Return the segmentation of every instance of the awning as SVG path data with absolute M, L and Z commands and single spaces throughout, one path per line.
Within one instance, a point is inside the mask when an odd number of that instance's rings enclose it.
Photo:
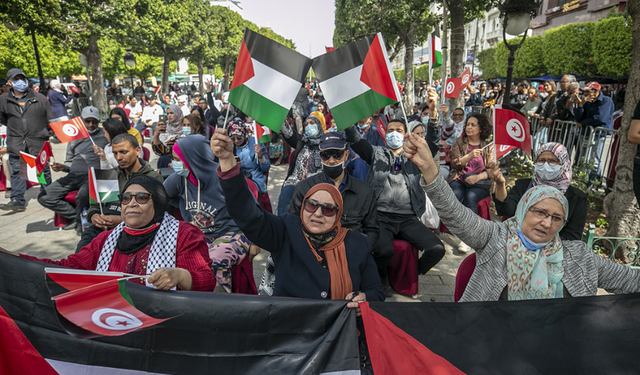
M 189 76 L 184 74 L 177 73 L 172 75 L 171 75 L 168 80 L 172 82 L 188 82 L 190 81 L 190 77 Z

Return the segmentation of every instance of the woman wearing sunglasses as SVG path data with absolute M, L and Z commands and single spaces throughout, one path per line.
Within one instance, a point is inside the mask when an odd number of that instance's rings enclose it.
M 545 185 L 538 185 L 528 190 L 518 203 L 515 217 L 499 223 L 482 219 L 461 204 L 440 174 L 425 141 L 411 135 L 405 141 L 405 155 L 419 167 L 423 174 L 421 185 L 438 211 L 441 219 L 451 232 L 476 250 L 476 266 L 459 302 L 484 301 L 545 299 L 596 295 L 599 287 L 613 293 L 632 293 L 640 291 L 640 270 L 615 263 L 596 254 L 583 241 L 563 241 L 558 234 L 568 220 L 569 205 L 564 194 L 556 188 Z
M 217 129 L 211 141 L 211 148 L 220 161 L 218 173 L 229 213 L 240 229 L 251 242 L 271 252 L 275 263 L 276 283 L 273 295 L 303 298 L 363 301 L 380 301 L 384 299 L 376 266 L 371 254 L 371 243 L 366 236 L 343 228 L 340 222 L 344 203 L 338 189 L 327 183 L 318 184 L 309 190 L 305 196 L 299 216 L 288 214 L 277 216 L 268 213 L 255 203 L 233 155 L 233 142 L 222 129 Z M 348 307 L 357 307 L 357 303 L 351 302 Z
M 176 287 L 183 290 L 206 291 L 213 291 L 215 282 L 205 238 L 201 231 L 189 223 L 178 221 L 166 212 L 169 207 L 169 199 L 161 182 L 149 176 L 141 175 L 130 179 L 119 196 L 122 208 L 123 222 L 111 230 L 103 232 L 77 253 L 58 261 L 21 255 L 28 258 L 77 269 L 120 272 L 148 276 L 148 278 L 131 279 L 132 282 L 155 287 L 162 290 L 168 290 Z

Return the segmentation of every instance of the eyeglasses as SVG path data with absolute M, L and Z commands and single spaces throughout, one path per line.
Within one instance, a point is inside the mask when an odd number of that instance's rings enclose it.
M 146 204 L 150 199 L 152 194 L 148 193 L 141 192 L 133 193 L 126 192 L 119 195 L 119 198 L 122 204 L 127 205 L 131 202 L 132 198 L 135 197 L 136 202 L 139 204 Z
M 84 122 L 90 124 L 99 124 L 99 120 L 93 119 L 83 119 Z
M 234 141 L 243 141 L 244 139 L 244 137 L 242 136 L 231 136 L 231 139 Z
M 324 151 L 321 151 L 319 154 L 321 158 L 323 161 L 327 161 L 332 157 L 336 160 L 338 160 L 342 158 L 344 154 L 344 150 L 328 150 Z
M 536 164 L 543 164 L 546 162 L 550 164 L 551 165 L 560 165 L 560 161 L 557 159 L 549 159 L 539 158 L 536 160 Z
M 456 117 L 461 117 L 465 114 L 461 113 L 455 113 L 451 116 Z
M 322 204 L 312 199 L 305 199 L 304 203 L 304 207 L 305 211 L 313 214 L 320 208 L 323 215 L 327 217 L 332 217 L 336 215 L 338 208 L 337 206 L 329 203 Z
M 547 211 L 534 207 L 532 207 L 528 210 L 533 213 L 534 217 L 540 220 L 545 220 L 549 217 L 551 217 L 551 223 L 555 225 L 560 225 L 564 224 L 565 220 L 563 217 L 558 216 L 551 214 L 550 215 Z

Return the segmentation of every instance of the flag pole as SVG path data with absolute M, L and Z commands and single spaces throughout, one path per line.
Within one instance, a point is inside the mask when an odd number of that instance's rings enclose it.
M 223 126 L 223 130 L 226 130 L 227 128 L 227 121 L 230 110 L 231 112 L 231 108 L 232 106 L 230 102 L 225 115 L 225 118 Z

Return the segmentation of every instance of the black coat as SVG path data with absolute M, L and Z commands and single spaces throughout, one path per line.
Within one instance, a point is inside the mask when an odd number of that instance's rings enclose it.
M 0 96 L 0 124 L 7 126 L 7 143 L 8 153 L 14 156 L 20 156 L 20 152 L 24 151 L 33 155 L 37 155 L 40 151 L 45 141 L 49 140 L 52 133 L 49 127 L 49 120 L 54 118 L 51 106 L 47 98 L 43 95 L 29 88 L 26 95 L 28 99 L 22 109 L 11 92 L 5 94 Z
M 347 179 L 345 188 L 342 193 L 343 203 L 343 213 L 341 219 L 342 226 L 351 230 L 362 233 L 368 236 L 373 247 L 379 238 L 379 224 L 377 214 L 375 193 L 372 187 L 367 183 L 349 175 Z M 288 213 L 299 216 L 303 200 L 308 191 L 314 186 L 321 183 L 327 183 L 327 176 L 323 173 L 319 173 L 301 181 L 297 185 L 292 198 Z
M 302 228 L 301 220 L 298 216 L 287 214 L 279 216 L 268 213 L 257 204 L 247 186 L 238 166 L 228 172 L 236 174 L 231 177 L 220 175 L 220 184 L 224 192 L 228 212 L 240 229 L 252 243 L 271 252 L 275 265 L 276 282 L 274 296 L 320 299 L 328 299 L 330 295 L 330 275 L 328 269 L 318 262 L 306 240 Z M 372 247 L 368 237 L 360 233 L 349 231 L 345 237 L 346 257 L 354 291 L 365 292 L 367 301 L 383 301 L 384 298 L 376 265 L 371 255 Z M 346 297 L 341 295 L 338 299 Z
M 559 233 L 561 240 L 581 240 L 584 230 L 584 226 L 586 221 L 588 208 L 588 203 L 586 193 L 570 185 L 565 194 L 565 196 L 569 204 L 569 213 L 567 223 Z M 495 205 L 498 215 L 502 216 L 511 217 L 515 215 L 517 205 L 522 197 L 527 191 L 532 180 L 530 179 L 519 179 L 511 189 L 503 203 L 494 198 Z

